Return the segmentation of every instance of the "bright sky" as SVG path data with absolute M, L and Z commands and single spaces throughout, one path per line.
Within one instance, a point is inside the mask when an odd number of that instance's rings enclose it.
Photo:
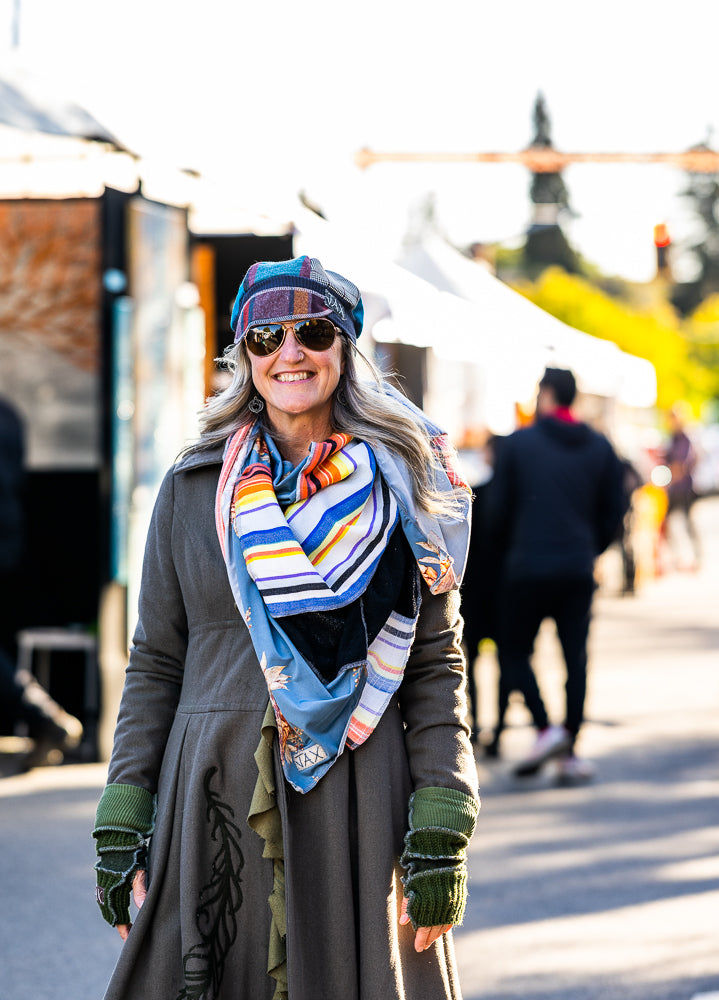
M 309 5 L 287 0 L 253 3 L 198 0 L 21 0 L 20 54 L 29 68 L 50 74 L 134 150 L 198 168 L 227 187 L 228 201 L 266 214 L 280 214 L 288 196 L 304 188 L 331 218 L 391 249 L 405 231 L 409 209 L 430 192 L 435 193 L 440 225 L 456 244 L 513 239 L 522 233 L 529 219 L 529 174 L 517 165 L 380 165 L 361 172 L 353 165 L 353 154 L 364 145 L 380 150 L 516 151 L 530 143 L 532 106 L 538 89 L 545 93 L 556 148 L 569 151 L 676 151 L 705 139 L 708 127 L 719 127 L 719 91 L 716 74 L 719 4 L 714 0 L 604 0 L 596 5 L 569 0 L 449 0 L 431 5 L 421 0 L 317 0 Z M 685 175 L 661 166 L 579 166 L 570 167 L 564 175 L 577 216 L 567 231 L 581 251 L 607 271 L 646 281 L 654 272 L 653 224 L 666 220 L 676 242 L 687 237 L 689 223 L 679 197 Z M 13 0 L 0 0 L 0 16 L 9 40 Z

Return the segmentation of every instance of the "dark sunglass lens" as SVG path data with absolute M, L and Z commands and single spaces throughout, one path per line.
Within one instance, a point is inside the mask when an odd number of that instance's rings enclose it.
M 335 337 L 335 326 L 327 319 L 309 319 L 296 325 L 295 330 L 295 335 L 300 344 L 311 350 L 318 351 L 328 350 L 333 344 Z
M 274 353 L 278 350 L 282 343 L 284 333 L 283 328 L 280 324 L 267 324 L 261 327 L 254 327 L 249 330 L 247 334 L 247 347 L 250 352 L 259 357 L 268 356 Z

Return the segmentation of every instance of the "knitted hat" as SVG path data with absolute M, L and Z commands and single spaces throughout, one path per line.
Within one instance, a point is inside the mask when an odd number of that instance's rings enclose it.
M 539 383 L 540 388 L 544 387 L 552 390 L 559 405 L 566 407 L 571 406 L 576 396 L 576 383 L 574 375 L 570 370 L 557 368 L 551 368 L 547 367 Z
M 355 343 L 362 329 L 364 311 L 359 289 L 348 280 L 335 272 L 325 270 L 318 259 L 302 256 L 288 261 L 256 263 L 249 268 L 242 281 L 232 310 L 231 327 L 235 332 L 235 343 L 242 340 L 251 326 L 272 322 L 283 322 L 302 318 L 328 317 Z

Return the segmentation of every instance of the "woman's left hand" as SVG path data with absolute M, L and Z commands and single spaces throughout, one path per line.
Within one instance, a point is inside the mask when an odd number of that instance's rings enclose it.
M 415 951 L 421 952 L 427 949 L 444 934 L 450 930 L 453 925 L 448 924 L 429 927 L 421 927 L 417 929 L 415 937 Z M 408 902 L 407 897 L 403 897 L 402 902 L 401 913 L 399 921 L 402 926 L 411 921 L 407 912 Z

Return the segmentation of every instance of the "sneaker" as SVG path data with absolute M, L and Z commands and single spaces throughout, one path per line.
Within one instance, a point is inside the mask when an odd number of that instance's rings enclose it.
M 571 745 L 572 739 L 568 731 L 562 726 L 551 725 L 540 731 L 532 748 L 526 758 L 516 765 L 513 772 L 516 777 L 526 777 L 536 774 L 543 766 L 549 760 L 566 753 Z
M 557 779 L 560 784 L 577 784 L 587 782 L 592 780 L 596 774 L 596 768 L 590 761 L 571 755 L 565 755 L 559 757 L 556 762 L 557 766 Z

